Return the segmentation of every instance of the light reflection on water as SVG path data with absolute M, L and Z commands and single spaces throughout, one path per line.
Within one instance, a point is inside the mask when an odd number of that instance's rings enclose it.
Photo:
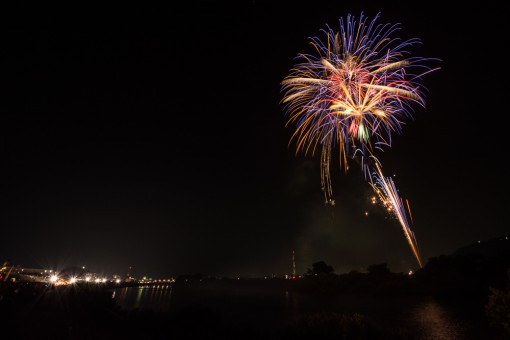
M 171 295 L 172 289 L 170 285 L 160 285 L 156 286 L 125 287 L 123 288 L 115 289 L 112 297 L 116 296 L 116 304 L 123 309 L 128 310 L 137 309 L 144 310 L 165 311 L 169 309 L 171 301 Z
M 464 323 L 453 316 L 451 312 L 436 301 L 432 300 L 421 303 L 415 308 L 411 314 L 419 330 L 420 335 L 419 340 L 448 340 L 467 339 L 468 337 Z

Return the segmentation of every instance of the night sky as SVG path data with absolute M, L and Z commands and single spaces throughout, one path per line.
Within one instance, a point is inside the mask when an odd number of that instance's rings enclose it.
M 180 7 L 121 3 L 115 6 L 85 2 L 72 5 L 3 5 L 0 14 L 0 147 L 1 163 L 0 192 L 0 258 L 25 267 L 63 268 L 78 265 L 98 272 L 124 274 L 131 265 L 135 276 L 161 277 L 192 273 L 207 275 L 254 277 L 291 272 L 291 253 L 295 249 L 298 274 L 322 259 L 339 273 L 366 269 L 370 264 L 386 263 L 395 272 L 418 268 L 398 222 L 370 203 L 372 192 L 361 171 L 354 166 L 345 174 L 332 164 L 335 207 L 325 206 L 320 181 L 320 158 L 298 154 L 287 144 L 293 128 L 286 128 L 280 84 L 301 52 L 311 52 L 308 39 L 328 24 L 338 30 L 340 17 L 363 12 L 371 19 L 380 12 L 379 23 L 401 23 L 397 36 L 405 39 L 419 37 L 423 44 L 411 48 L 412 55 L 441 59 L 441 69 L 424 77 L 426 108 L 414 106 L 413 118 L 379 158 L 386 174 L 392 174 L 400 195 L 410 201 L 414 231 L 424 259 L 450 253 L 467 244 L 508 234 L 507 133 L 507 58 L 502 49 L 508 40 L 508 21 L 501 8 L 485 8 L 486 2 L 467 8 L 445 8 L 422 1 L 421 6 L 391 2 L 368 6 L 364 2 L 330 1 L 298 5 L 294 2 L 253 1 L 236 3 L 194 1 Z

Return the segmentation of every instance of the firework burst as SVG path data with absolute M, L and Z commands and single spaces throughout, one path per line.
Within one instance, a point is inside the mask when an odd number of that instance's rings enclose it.
M 424 107 L 423 92 L 424 88 L 418 82 L 420 77 L 432 70 L 421 63 L 427 59 L 418 57 L 409 57 L 406 49 L 419 42 L 418 38 L 404 41 L 391 37 L 400 27 L 396 24 L 377 24 L 378 15 L 370 22 L 362 14 L 358 22 L 354 16 L 348 15 L 346 20 L 340 19 L 340 31 L 335 32 L 329 26 L 322 30 L 326 37 L 325 42 L 316 37 L 310 39 L 316 54 L 298 54 L 299 62 L 282 82 L 283 100 L 288 117 L 287 125 L 295 125 L 295 130 L 289 143 L 296 142 L 296 153 L 302 152 L 314 154 L 317 148 L 321 148 L 321 179 L 326 202 L 332 202 L 330 168 L 333 148 L 338 148 L 340 157 L 340 168 L 347 170 L 347 163 L 350 158 L 359 157 L 365 175 L 370 174 L 369 163 L 378 163 L 374 150 L 391 145 L 392 133 L 400 133 L 404 119 L 410 117 L 412 103 Z
M 391 146 L 393 133 L 400 133 L 405 120 L 412 117 L 411 113 L 414 105 L 425 107 L 423 94 L 424 88 L 419 82 L 422 76 L 434 70 L 423 63 L 434 59 L 409 56 L 408 48 L 420 43 L 419 39 L 402 40 L 393 36 L 399 29 L 399 24 L 377 24 L 378 14 L 370 21 L 362 14 L 358 21 L 352 14 L 340 19 L 340 30 L 336 32 L 328 26 L 321 31 L 325 36 L 324 41 L 316 37 L 309 38 L 315 54 L 301 54 L 297 56 L 298 62 L 282 82 L 283 104 L 288 117 L 287 125 L 296 126 L 289 143 L 296 143 L 296 153 L 302 152 L 314 155 L 317 149 L 321 149 L 321 181 L 326 203 L 334 205 L 330 173 L 333 150 L 338 148 L 340 168 L 348 170 L 348 159 L 361 160 L 361 167 L 381 202 L 399 221 L 409 244 L 420 266 L 422 262 L 415 237 L 409 226 L 404 207 L 393 181 L 382 173 L 376 150 Z

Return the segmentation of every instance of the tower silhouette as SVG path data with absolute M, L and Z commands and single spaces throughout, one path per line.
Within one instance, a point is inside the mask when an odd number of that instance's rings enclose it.
M 296 273 L 295 256 L 295 252 L 293 249 L 292 254 L 292 278 L 295 279 L 296 277 Z

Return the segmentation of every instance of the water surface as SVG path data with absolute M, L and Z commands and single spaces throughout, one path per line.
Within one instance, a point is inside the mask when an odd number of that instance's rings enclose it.
M 413 339 L 428 340 L 459 340 L 484 339 L 484 330 L 481 322 L 471 315 L 467 315 L 446 304 L 431 298 L 399 297 L 378 297 L 358 295 L 325 295 L 296 292 L 245 290 L 236 290 L 217 292 L 212 291 L 174 294 L 171 284 L 151 287 L 130 287 L 115 289 L 113 293 L 118 306 L 125 310 L 149 310 L 157 312 L 178 312 L 183 309 L 195 306 L 207 308 L 220 314 L 225 323 L 234 324 L 250 324 L 269 329 L 286 325 L 297 325 L 305 318 L 316 315 L 325 315 L 335 313 L 347 315 L 360 314 L 379 327 L 392 328 L 403 334 L 409 333 Z

